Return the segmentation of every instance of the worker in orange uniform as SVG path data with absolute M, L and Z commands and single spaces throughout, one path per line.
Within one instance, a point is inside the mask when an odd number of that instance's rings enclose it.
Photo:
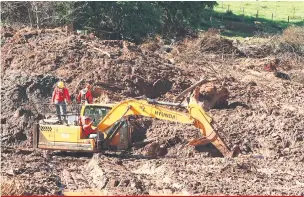
M 91 104 L 93 103 L 93 99 L 91 91 L 91 87 L 92 88 L 90 84 L 87 84 L 85 88 L 80 91 L 77 97 L 77 102 L 83 104 Z
M 92 126 L 93 122 L 94 124 L 95 118 L 92 122 L 91 119 L 88 117 L 86 117 L 84 121 L 83 127 L 83 131 L 84 137 L 88 138 L 90 134 L 97 132 L 95 131 L 97 130 L 92 128 Z
M 58 119 L 60 124 L 62 124 L 61 114 L 64 118 L 64 122 L 68 125 L 67 117 L 66 112 L 66 104 L 71 102 L 69 92 L 67 88 L 65 88 L 65 85 L 63 81 L 59 81 L 56 88 L 54 89 L 52 97 L 52 104 L 55 104 L 56 106 L 56 111 Z

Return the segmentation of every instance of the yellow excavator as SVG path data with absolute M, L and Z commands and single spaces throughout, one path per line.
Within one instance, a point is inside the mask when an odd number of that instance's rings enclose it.
M 84 137 L 82 126 L 76 123 L 68 126 L 64 125 L 52 124 L 45 121 L 35 124 L 33 130 L 33 146 L 36 148 L 50 150 L 77 151 L 90 152 L 100 152 L 106 150 L 125 150 L 132 146 L 132 135 L 133 130 L 129 123 L 129 117 L 140 116 L 153 118 L 175 122 L 193 125 L 200 130 L 203 138 L 190 141 L 189 144 L 195 146 L 211 143 L 226 157 L 232 157 L 233 153 L 228 147 L 211 125 L 212 119 L 202 108 L 198 102 L 199 88 L 195 88 L 186 99 L 187 102 L 179 103 L 174 103 L 158 101 L 151 99 L 131 99 L 123 101 L 117 104 L 86 104 L 81 106 L 79 117 L 89 117 L 96 120 L 92 125 L 97 128 L 96 133 L 92 138 Z M 164 107 L 166 106 L 183 107 L 187 109 L 187 113 L 181 112 Z

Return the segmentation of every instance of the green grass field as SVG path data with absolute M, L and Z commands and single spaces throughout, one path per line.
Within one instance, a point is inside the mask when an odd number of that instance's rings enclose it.
M 236 37 L 247 37 L 254 36 L 258 32 L 274 34 L 280 33 L 290 25 L 304 26 L 304 1 L 292 1 L 290 2 L 284 1 L 233 1 L 235 2 L 228 1 L 217 1 L 218 5 L 214 9 L 214 10 L 207 13 L 208 16 L 212 16 L 212 21 L 204 21 L 204 28 L 214 27 L 217 28 L 224 27 L 224 32 L 223 30 L 222 35 Z M 256 16 L 258 11 L 258 18 Z M 230 12 L 227 12 L 229 8 Z M 289 17 L 289 23 L 288 20 L 288 15 Z
M 291 23 L 304 21 L 304 1 L 289 1 L 291 2 L 283 1 L 272 1 L 274 2 L 268 1 L 236 1 L 232 2 L 228 1 L 217 1 L 218 5 L 215 7 L 215 11 L 222 13 L 227 12 L 228 8 L 236 15 L 242 16 L 244 10 L 244 16 L 255 17 L 258 11 L 258 18 L 262 18 L 272 20 L 272 15 L 274 21 L 281 22 L 281 21 L 288 22 L 288 15 Z

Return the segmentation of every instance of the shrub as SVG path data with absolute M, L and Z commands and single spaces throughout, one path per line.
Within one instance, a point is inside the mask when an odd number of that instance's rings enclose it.
M 291 26 L 289 27 L 283 31 L 282 38 L 286 43 L 293 45 L 303 45 L 304 43 L 304 27 L 295 26 Z
M 282 47 L 286 47 L 290 48 L 295 52 L 300 54 L 304 54 L 304 27 L 291 26 L 284 30 L 280 40 L 281 42 Z

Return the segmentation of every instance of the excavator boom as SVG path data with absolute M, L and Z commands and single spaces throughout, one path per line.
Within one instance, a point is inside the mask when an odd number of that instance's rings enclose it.
M 197 95 L 199 90 L 195 89 L 192 95 L 191 95 L 189 103 L 186 107 L 189 113 L 188 114 L 172 110 L 159 105 L 160 104 L 167 105 L 163 103 L 152 102 L 145 100 L 136 100 L 132 99 L 123 101 L 113 107 L 97 126 L 98 131 L 107 133 L 109 130 L 117 121 L 126 116 L 133 115 L 137 115 L 165 120 L 187 124 L 191 124 L 200 129 L 202 135 L 206 137 L 225 157 L 231 157 L 232 153 L 228 147 L 215 130 L 212 128 L 211 123 L 212 119 L 207 114 L 200 106 L 197 102 Z M 189 143 L 195 146 L 203 143 L 202 140 L 197 139 Z

